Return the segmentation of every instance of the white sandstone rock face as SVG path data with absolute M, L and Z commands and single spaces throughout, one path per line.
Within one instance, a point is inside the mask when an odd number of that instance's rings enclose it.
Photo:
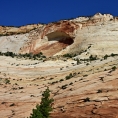
M 37 24 L 24 26 L 17 28 L 19 27 L 0 27 L 0 34 L 6 35 L 5 34 L 5 32 L 8 33 L 6 36 L 2 36 L 0 38 L 0 51 L 2 52 L 11 51 L 17 53 L 38 53 L 42 51 L 43 52 L 48 56 L 59 55 L 67 53 L 78 53 L 82 51 L 87 49 L 88 45 L 92 44 L 91 49 L 90 47 L 88 56 L 91 54 L 103 55 L 113 53 L 111 52 L 117 53 L 118 43 L 118 37 L 117 33 L 118 27 L 117 29 L 118 24 L 117 20 L 114 19 L 112 15 L 108 14 L 104 14 L 98 13 L 91 17 L 79 17 L 75 19 L 71 20 L 65 20 L 54 23 L 52 23 L 45 25 Z M 102 42 L 102 43 L 99 42 L 103 41 Z
M 4 52 L 11 51 L 9 52 L 19 53 L 20 48 L 29 40 L 28 35 L 30 34 L 20 34 L 18 35 L 5 36 L 1 36 L 0 39 L 0 52 Z
M 89 17 L 80 17 L 76 18 L 70 21 L 81 22 L 89 20 Z
M 106 21 L 113 20 L 113 16 L 109 14 L 103 14 L 103 15 L 100 13 L 98 13 L 94 15 L 91 19 L 103 19 L 101 20 Z

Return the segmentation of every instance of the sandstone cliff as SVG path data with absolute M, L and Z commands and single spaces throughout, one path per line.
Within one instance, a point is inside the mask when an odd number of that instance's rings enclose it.
M 37 24 L 24 26 L 18 28 L 16 27 L 1 27 L 0 30 L 0 34 L 3 35 L 7 35 L 5 36 L 1 36 L 0 39 L 0 51 L 6 52 L 7 51 L 11 51 L 17 53 L 32 53 L 37 54 L 35 53 L 43 52 L 46 56 L 61 55 L 69 52 L 70 53 L 75 53 L 77 54 L 82 51 L 86 50 L 88 46 L 92 44 L 92 45 L 89 52 L 92 53 L 99 55 L 100 54 L 109 54 L 113 52 L 113 51 L 117 52 L 117 42 L 118 44 L 117 37 L 117 23 L 118 25 L 117 17 L 113 17 L 112 15 L 108 14 L 102 14 L 98 13 L 93 16 L 89 17 L 81 17 L 71 20 L 62 20 L 54 23 L 50 23 L 46 25 Z M 100 43 L 102 40 L 102 44 Z M 115 47 L 114 49 L 111 47 Z M 92 51 L 94 48 L 94 52 Z

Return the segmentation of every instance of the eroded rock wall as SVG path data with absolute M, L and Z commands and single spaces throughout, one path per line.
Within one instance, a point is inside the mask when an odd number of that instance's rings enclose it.
M 29 25 L 20 27 L 5 27 L 1 26 L 0 29 L 0 34 L 6 36 L 1 36 L 0 39 L 0 51 L 11 51 L 17 53 L 32 53 L 37 54 L 35 53 L 43 52 L 46 56 L 61 55 L 67 53 L 75 53 L 79 54 L 79 52 L 86 50 L 88 46 L 92 43 L 94 46 L 90 46 L 95 48 L 93 48 L 88 49 L 91 55 L 93 53 L 99 55 L 102 51 L 105 54 L 110 53 L 113 51 L 111 47 L 115 47 L 115 50 L 117 50 L 117 28 L 118 24 L 117 17 L 113 17 L 112 15 L 108 14 L 102 14 L 98 13 L 93 16 L 89 17 L 80 17 L 75 19 L 69 20 L 60 20 L 62 21 L 42 25 L 40 24 Z M 104 43 L 99 43 L 101 41 Z

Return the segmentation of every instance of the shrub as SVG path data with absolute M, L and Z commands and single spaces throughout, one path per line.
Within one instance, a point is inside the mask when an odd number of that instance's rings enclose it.
M 98 93 L 102 93 L 102 90 L 99 89 L 97 92 Z
M 89 65 L 89 63 L 86 63 L 86 65 Z
M 6 79 L 5 80 L 5 84 L 10 84 L 10 80 Z
M 116 70 L 116 66 L 114 66 L 113 68 L 112 66 L 112 71 L 115 71 Z
M 60 83 L 62 81 L 64 81 L 64 79 L 60 79 Z
M 64 54 L 63 57 L 67 57 L 72 58 L 72 55 L 67 53 L 68 54 Z
M 105 61 L 108 57 L 107 53 L 104 57 L 104 59 Z
M 55 78 L 51 78 L 48 80 L 53 80 Z
M 104 71 L 107 71 L 107 69 L 104 69 Z
M 88 45 L 88 49 L 91 48 L 91 44 L 89 47 Z
M 0 55 L 3 56 L 4 55 L 5 56 L 9 56 L 13 58 L 15 57 L 19 58 L 23 58 L 21 57 L 25 58 L 32 59 L 36 60 L 38 58 L 42 59 L 43 57 L 45 60 L 46 56 L 44 56 L 42 52 L 41 52 L 37 54 L 30 53 L 20 54 L 16 54 L 12 52 L 7 51 L 7 52 L 4 53 L 0 52 Z
M 89 99 L 88 97 L 84 99 L 84 102 L 90 102 L 90 97 Z
M 118 56 L 118 54 L 111 53 L 111 55 L 112 57 L 117 56 Z
M 85 74 L 87 75 L 83 75 L 83 77 L 87 77 L 89 75 Z
M 96 56 L 90 55 L 89 60 L 90 58 L 90 61 L 96 60 L 97 58 L 97 54 Z
M 72 85 L 73 83 L 72 82 L 68 85 Z
M 68 54 L 64 54 L 63 57 L 67 57 L 71 58 L 77 56 L 76 54 L 72 54 L 66 53 Z
M 64 86 L 63 84 L 61 88 L 63 89 L 66 89 L 68 85 L 66 83 Z
M 58 81 L 55 81 L 50 84 L 53 84 L 58 83 Z
M 31 118 L 49 118 L 50 112 L 51 111 L 53 110 L 51 105 L 54 100 L 51 98 L 50 100 L 49 96 L 50 98 L 50 91 L 48 87 L 44 92 L 43 92 L 41 101 L 40 105 L 38 104 L 36 105 L 36 109 L 33 109 L 32 112 L 33 112 L 30 117 Z
M 70 74 L 65 77 L 66 80 L 71 79 L 73 76 L 71 72 Z

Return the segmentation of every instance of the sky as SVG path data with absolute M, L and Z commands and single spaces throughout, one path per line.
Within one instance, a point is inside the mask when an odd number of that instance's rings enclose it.
M 21 26 L 29 24 L 46 23 L 48 23 L 58 21 L 64 19 L 77 18 L 75 17 L 82 16 L 90 16 L 95 14 L 99 12 L 103 14 L 105 13 L 109 13 L 115 16 L 118 16 L 118 0 L 0 0 L 0 25 L 5 26 Z

